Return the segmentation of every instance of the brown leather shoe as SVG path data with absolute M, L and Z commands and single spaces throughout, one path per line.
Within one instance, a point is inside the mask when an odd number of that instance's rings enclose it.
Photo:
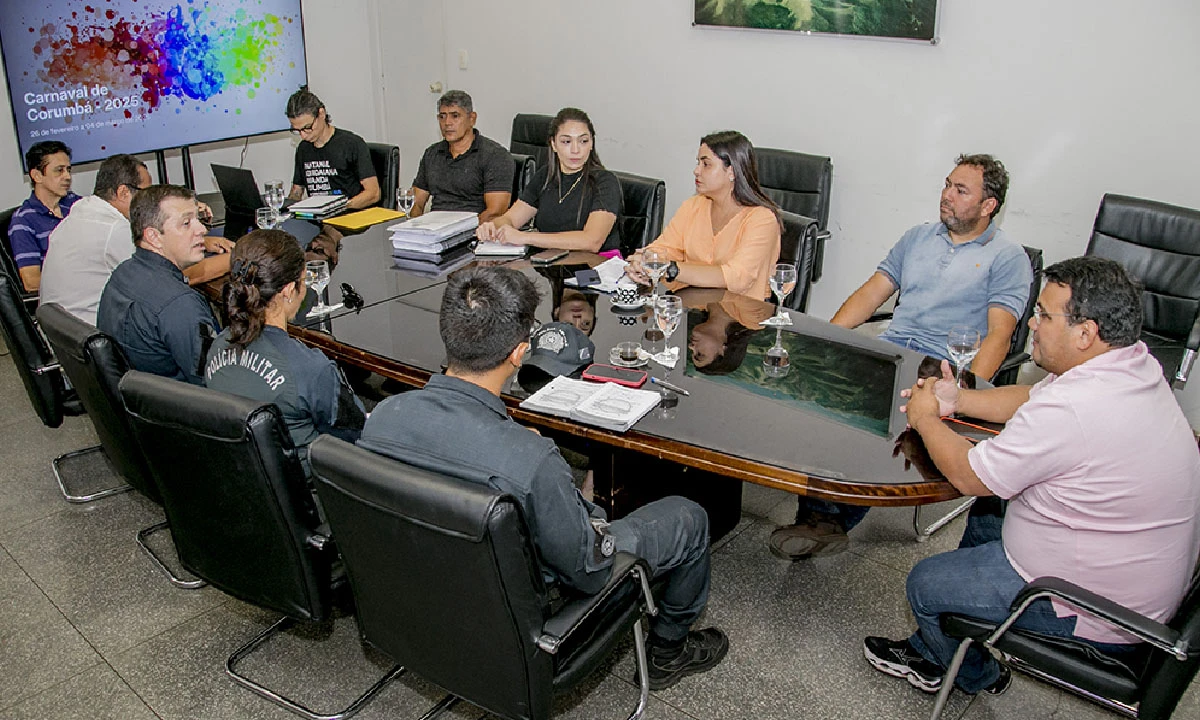
M 848 536 L 836 522 L 819 521 L 811 524 L 781 526 L 772 533 L 769 540 L 769 547 L 772 553 L 781 558 L 794 561 L 815 557 L 827 557 L 842 553 L 848 548 Z

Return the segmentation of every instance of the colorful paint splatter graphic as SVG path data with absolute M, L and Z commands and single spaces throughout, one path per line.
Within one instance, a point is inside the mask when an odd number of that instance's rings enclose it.
M 225 7 L 189 2 L 159 11 L 147 10 L 140 16 L 88 4 L 57 21 L 27 29 L 39 36 L 32 50 L 42 61 L 36 78 L 55 91 L 68 92 L 73 88 L 108 88 L 102 99 L 92 96 L 70 98 L 67 104 L 103 106 L 120 111 L 128 118 L 135 113 L 144 116 L 161 108 L 168 97 L 202 102 L 233 89 L 244 89 L 247 99 L 253 99 L 263 79 L 283 59 L 277 48 L 291 19 L 268 13 L 254 18 L 242 7 L 230 13 Z M 120 106 L 111 107 L 115 98 Z

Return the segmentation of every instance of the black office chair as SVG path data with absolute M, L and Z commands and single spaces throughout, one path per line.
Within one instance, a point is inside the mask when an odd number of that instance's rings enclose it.
M 1163 720 L 1169 718 L 1200 668 L 1200 573 L 1195 574 L 1182 604 L 1168 623 L 1157 622 L 1060 578 L 1040 577 L 1027 584 L 1013 601 L 1009 617 L 1000 624 L 954 614 L 942 615 L 939 620 L 944 633 L 962 640 L 945 675 L 931 719 L 938 720 L 970 644 L 975 641 L 1009 655 L 1011 667 L 1086 698 L 1125 716 L 1145 720 Z M 1126 658 L 1113 658 L 1080 641 L 1042 635 L 1010 627 L 1031 602 L 1041 598 L 1057 598 L 1068 605 L 1084 610 L 1141 640 L 1142 646 Z
M 129 369 L 128 360 L 117 342 L 97 329 L 69 313 L 55 302 L 39 306 L 37 320 L 63 371 L 78 394 L 80 402 L 92 421 L 103 453 L 113 471 L 129 485 L 111 489 L 108 494 L 132 488 L 158 504 L 161 500 L 147 460 L 133 433 L 131 424 L 118 392 L 118 382 Z M 140 531 L 136 538 L 139 545 L 174 585 L 188 590 L 203 587 L 205 581 L 184 579 L 175 574 L 148 543 L 149 536 L 168 528 L 168 523 L 160 522 Z M 68 497 L 69 502 L 86 502 L 87 498 Z M 176 459 L 179 465 L 187 464 Z
M 665 181 L 619 171 L 613 171 L 621 186 L 623 204 L 622 211 L 617 220 L 621 243 L 620 248 L 623 255 L 627 256 L 654 241 L 662 232 L 665 210 Z
M 832 163 L 830 157 L 811 155 L 792 151 L 770 148 L 755 148 L 754 152 L 758 171 L 760 185 L 769 197 L 777 203 L 782 209 L 817 221 L 819 229 L 815 244 L 811 278 L 812 282 L 818 281 L 822 274 L 825 241 L 829 237 L 828 224 L 829 205 L 832 183 Z
M 517 114 L 513 119 L 509 150 L 513 153 L 518 153 L 534 157 L 538 168 L 546 163 L 549 152 L 549 134 L 553 116 L 536 114 Z
M 536 171 L 536 161 L 533 156 L 519 153 L 512 153 L 514 164 L 514 175 L 511 200 L 513 204 L 519 199 L 520 194 L 532 179 Z
M 640 717 L 649 694 L 640 605 L 655 613 L 646 563 L 622 552 L 616 559 L 609 584 L 596 596 L 571 599 L 560 609 L 551 609 L 534 547 L 516 500 L 487 485 L 485 476 L 474 482 L 423 471 L 324 435 L 311 444 L 310 455 L 318 494 L 345 562 L 363 638 L 404 666 L 455 695 L 506 719 L 540 719 L 550 717 L 552 693 L 576 683 L 594 670 L 632 626 L 641 684 L 640 700 L 630 719 Z
M 812 269 L 816 248 L 819 225 L 815 219 L 803 216 L 784 210 L 779 213 L 783 226 L 781 240 L 781 250 L 778 262 L 793 264 L 797 269 L 797 283 L 795 289 L 786 302 L 786 307 L 802 312 L 806 311 L 812 283 Z
M 25 291 L 9 242 L 8 233 L 13 215 L 20 207 L 13 207 L 0 212 L 0 271 L 6 273 L 15 280 L 17 292 L 26 304 L 30 314 L 36 311 L 38 297 L 37 293 L 32 293 Z
M 399 146 L 381 143 L 367 143 L 380 188 L 381 192 L 381 198 L 378 205 L 384 208 L 393 210 L 397 209 L 397 192 L 399 184 L 400 153 Z
M 238 684 L 287 709 L 308 718 L 349 718 L 404 670 L 396 666 L 344 710 L 327 717 L 238 673 L 236 665 L 269 639 L 299 622 L 314 623 L 329 619 L 333 603 L 337 550 L 320 523 L 313 497 L 279 409 L 273 405 L 132 370 L 121 379 L 119 389 L 134 432 L 145 451 L 184 568 L 229 595 L 282 614 L 283 618 L 233 653 L 226 662 L 227 674 Z
M 1180 388 L 1186 383 L 1200 345 L 1200 211 L 1122 195 L 1106 194 L 1102 199 L 1086 254 L 1111 259 L 1121 264 L 1133 278 L 1144 286 L 1142 301 L 1144 314 L 1142 339 L 1164 368 L 1164 374 L 1173 387 Z

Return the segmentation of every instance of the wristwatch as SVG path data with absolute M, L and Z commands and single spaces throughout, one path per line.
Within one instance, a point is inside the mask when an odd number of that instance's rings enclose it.
M 671 261 L 665 270 L 664 277 L 666 281 L 673 282 L 677 277 L 680 271 L 680 269 L 676 261 Z

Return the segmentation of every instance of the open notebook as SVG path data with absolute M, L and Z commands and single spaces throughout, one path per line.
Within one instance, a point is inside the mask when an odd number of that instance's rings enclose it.
M 601 383 L 557 377 L 520 404 L 522 408 L 573 419 L 583 423 L 622 433 L 627 430 L 658 404 L 661 397 L 658 392 L 629 388 L 613 383 Z

